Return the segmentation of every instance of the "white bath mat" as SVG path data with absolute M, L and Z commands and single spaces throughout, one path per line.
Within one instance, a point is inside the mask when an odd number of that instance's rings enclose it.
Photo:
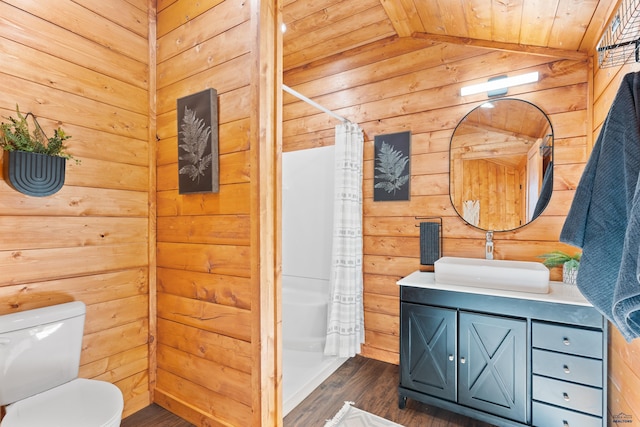
M 324 427 L 403 427 L 401 425 L 385 419 L 378 416 L 359 409 L 352 406 L 355 402 L 345 402 L 345 403 L 341 410 L 335 415 L 333 419 L 327 421 Z

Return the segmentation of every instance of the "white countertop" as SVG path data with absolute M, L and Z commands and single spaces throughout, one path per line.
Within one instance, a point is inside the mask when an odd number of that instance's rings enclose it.
M 575 285 L 566 284 L 562 282 L 550 281 L 549 293 L 539 293 L 523 292 L 467 286 L 438 283 L 435 282 L 435 274 L 432 272 L 426 272 L 416 271 L 399 280 L 397 284 L 401 286 L 408 286 L 421 288 L 442 290 L 503 297 L 533 300 L 553 303 L 557 303 L 587 306 L 592 306 L 592 304 L 586 300 Z

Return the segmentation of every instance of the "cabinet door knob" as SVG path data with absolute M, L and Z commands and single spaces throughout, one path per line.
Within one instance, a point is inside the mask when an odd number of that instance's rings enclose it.
M 449 361 L 453 361 L 454 359 L 454 357 L 451 353 L 448 357 Z
M 569 395 L 565 392 L 563 394 L 563 399 L 568 402 L 569 400 L 570 402 L 570 398 Z
M 563 366 L 563 370 L 566 374 L 570 374 L 570 368 L 566 365 Z
M 466 361 L 465 357 L 461 357 L 460 361 L 463 365 L 464 363 L 465 365 Z
M 569 346 L 571 343 L 569 339 L 570 338 L 564 337 L 563 340 L 564 345 Z

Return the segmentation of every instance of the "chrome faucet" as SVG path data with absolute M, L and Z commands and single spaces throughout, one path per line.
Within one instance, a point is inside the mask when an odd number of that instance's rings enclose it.
M 486 240 L 485 255 L 487 260 L 492 260 L 493 258 L 494 245 L 493 238 L 493 231 L 487 231 L 486 236 Z

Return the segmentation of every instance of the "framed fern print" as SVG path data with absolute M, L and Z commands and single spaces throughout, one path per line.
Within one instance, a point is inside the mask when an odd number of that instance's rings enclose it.
M 178 160 L 179 194 L 219 192 L 218 135 L 218 122 L 217 91 L 213 89 L 209 89 L 181 98 L 177 99 L 178 139 Z
M 410 153 L 411 131 L 375 136 L 374 141 L 374 201 L 405 201 L 410 199 Z

